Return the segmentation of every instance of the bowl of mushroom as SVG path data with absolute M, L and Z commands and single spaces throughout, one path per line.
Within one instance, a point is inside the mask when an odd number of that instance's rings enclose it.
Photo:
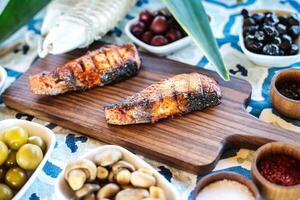
M 140 158 L 122 147 L 113 145 L 107 145 L 98 148 L 88 153 L 77 160 L 68 163 L 65 169 L 60 175 L 55 188 L 55 194 L 57 199 L 65 200 L 68 199 L 101 200 L 113 199 L 118 200 L 181 200 L 180 196 L 177 190 L 161 175 L 152 167 Z

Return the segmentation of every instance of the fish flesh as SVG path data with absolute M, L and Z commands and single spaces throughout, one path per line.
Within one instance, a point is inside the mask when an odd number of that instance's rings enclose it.
M 151 85 L 130 97 L 127 98 L 121 102 L 109 105 L 104 107 L 106 120 L 108 124 L 122 125 L 142 123 L 154 123 L 163 118 L 166 118 L 171 116 L 180 115 L 203 109 L 209 107 L 215 106 L 221 103 L 221 89 L 217 82 L 211 77 L 198 73 L 192 73 L 188 74 L 180 74 L 175 76 Z
M 96 50 L 89 52 L 77 59 L 71 61 L 62 66 L 58 67 L 52 71 L 48 72 L 43 72 L 39 74 L 30 76 L 29 81 L 33 93 L 41 95 L 56 95 L 71 91 L 83 91 L 98 86 L 102 86 L 128 79 L 137 74 L 140 68 L 141 62 L 137 49 L 132 43 L 119 46 L 113 45 L 106 45 Z

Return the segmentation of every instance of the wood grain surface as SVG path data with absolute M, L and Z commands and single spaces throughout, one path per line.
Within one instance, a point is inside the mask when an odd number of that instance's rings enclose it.
M 300 134 L 276 127 L 258 120 L 245 111 L 244 106 L 251 92 L 251 85 L 245 81 L 232 77 L 230 82 L 225 82 L 214 72 L 161 58 L 142 54 L 142 68 L 138 75 L 129 80 L 114 85 L 97 88 L 84 92 L 75 92 L 53 97 L 44 97 L 32 94 L 28 84 L 28 76 L 42 71 L 49 70 L 85 53 L 86 49 L 73 51 L 67 54 L 56 56 L 49 55 L 44 59 L 38 59 L 29 70 L 16 81 L 12 85 L 3 95 L 4 102 L 9 107 L 14 109 L 57 124 L 63 127 L 69 128 L 107 143 L 121 145 L 135 152 L 184 170 L 203 175 L 213 168 L 224 150 L 229 147 L 256 147 L 273 140 L 286 142 L 300 145 Z M 215 78 L 221 86 L 223 94 L 222 103 L 216 107 L 170 119 L 166 119 L 154 124 L 144 124 L 125 126 L 108 125 L 105 120 L 103 110 L 105 104 L 119 101 L 124 98 L 137 92 L 155 82 L 174 75 L 189 72 L 198 72 L 209 75 Z M 89 48 L 93 49 L 98 47 L 102 44 L 96 43 Z

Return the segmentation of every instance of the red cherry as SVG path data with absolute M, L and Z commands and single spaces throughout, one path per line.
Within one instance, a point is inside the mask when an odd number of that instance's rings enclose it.
M 162 16 L 158 16 L 156 17 L 155 17 L 151 24 L 150 29 L 153 32 L 159 34 L 166 32 L 168 28 L 168 25 L 166 17 Z
M 168 42 L 167 38 L 162 35 L 157 35 L 153 37 L 151 41 L 151 45 L 156 46 L 162 46 L 167 44 Z
M 182 38 L 182 33 L 178 30 L 174 29 L 170 29 L 165 36 L 172 42 L 173 42 L 181 38 Z
M 139 20 L 147 24 L 150 24 L 152 22 L 153 18 L 153 17 L 152 13 L 147 10 L 143 10 L 145 11 L 140 12 L 139 16 Z
M 149 44 L 150 44 L 153 37 L 154 36 L 152 32 L 151 31 L 147 31 L 143 33 L 141 37 L 141 40 L 146 43 Z
M 137 22 L 136 24 L 132 25 L 131 30 L 132 34 L 136 36 L 137 37 L 141 35 L 145 30 L 145 28 L 146 28 L 144 23 L 142 22 Z

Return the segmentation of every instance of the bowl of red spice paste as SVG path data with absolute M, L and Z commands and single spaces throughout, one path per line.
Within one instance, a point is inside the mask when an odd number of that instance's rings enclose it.
M 251 170 L 254 182 L 256 183 L 262 194 L 265 199 L 272 200 L 295 200 L 300 199 L 300 147 L 289 144 L 278 142 L 273 142 L 264 145 L 257 150 L 253 158 Z

